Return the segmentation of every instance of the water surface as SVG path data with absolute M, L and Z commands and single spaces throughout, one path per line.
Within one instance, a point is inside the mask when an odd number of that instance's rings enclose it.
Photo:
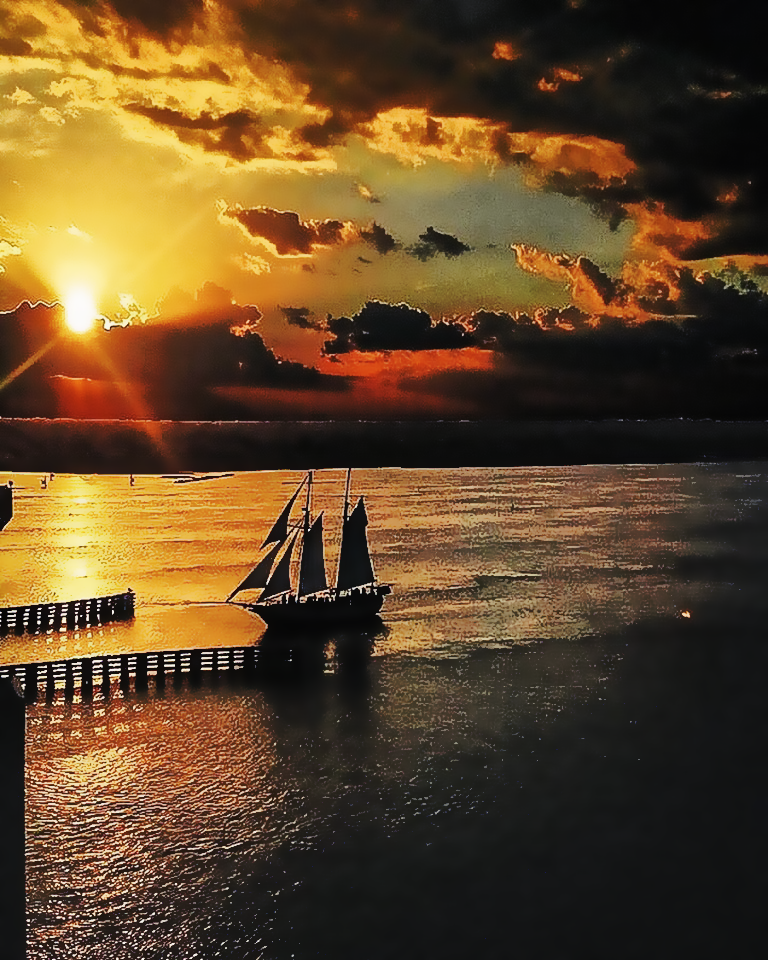
M 29 958 L 228 958 L 505 956 L 511 922 L 523 956 L 572 956 L 574 938 L 597 956 L 645 956 L 654 943 L 654 924 L 665 924 L 670 949 L 743 946 L 759 915 L 745 872 L 755 868 L 765 838 L 755 806 L 756 738 L 766 719 L 757 680 L 766 664 L 760 629 L 764 610 L 766 470 L 762 464 L 354 472 L 354 491 L 368 497 L 369 533 L 377 574 L 394 585 L 378 627 L 302 648 L 249 685 L 233 678 L 125 692 L 114 686 L 107 698 L 42 701 L 28 708 L 27 789 Z M 221 601 L 245 575 L 266 531 L 301 475 L 268 471 L 179 486 L 158 477 L 57 476 L 42 490 L 39 476 L 15 475 L 15 516 L 0 541 L 3 602 L 62 600 L 133 588 L 138 596 L 135 622 L 68 634 L 3 639 L 1 663 L 91 653 L 271 642 L 258 618 Z M 331 573 L 344 475 L 328 471 L 317 488 L 317 507 L 325 508 Z M 740 933 L 723 940 L 714 901 L 740 916 Z M 728 881 L 714 863 L 725 852 L 730 858 Z

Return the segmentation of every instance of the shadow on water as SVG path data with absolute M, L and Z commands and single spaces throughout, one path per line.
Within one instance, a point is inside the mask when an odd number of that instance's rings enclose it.
M 309 682 L 331 670 L 336 672 L 340 678 L 353 682 L 364 676 L 375 647 L 376 640 L 385 638 L 389 630 L 379 617 L 375 617 L 369 624 L 316 631 L 279 631 L 269 628 L 263 636 L 257 648 L 255 678 L 266 683 L 283 683 L 292 684 Z

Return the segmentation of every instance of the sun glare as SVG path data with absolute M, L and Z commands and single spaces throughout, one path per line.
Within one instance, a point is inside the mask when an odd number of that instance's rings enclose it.
M 65 320 L 67 325 L 73 332 L 84 333 L 91 329 L 99 314 L 93 296 L 89 290 L 83 287 L 77 287 L 70 290 L 64 300 Z

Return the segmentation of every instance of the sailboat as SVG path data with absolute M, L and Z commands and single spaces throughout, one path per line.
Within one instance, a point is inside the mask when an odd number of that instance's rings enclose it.
M 263 619 L 269 627 L 290 628 L 318 628 L 373 618 L 379 613 L 385 596 L 391 592 L 391 585 L 378 582 L 374 572 L 366 532 L 368 520 L 363 496 L 350 511 L 351 468 L 346 477 L 338 568 L 335 586 L 328 584 L 325 563 L 322 512 L 312 518 L 313 470 L 307 473 L 275 521 L 260 550 L 267 550 L 247 576 L 226 599 L 229 603 L 241 591 L 259 589 L 261 593 L 255 602 L 239 604 Z M 291 523 L 291 515 L 302 489 L 307 486 L 302 518 L 297 522 Z

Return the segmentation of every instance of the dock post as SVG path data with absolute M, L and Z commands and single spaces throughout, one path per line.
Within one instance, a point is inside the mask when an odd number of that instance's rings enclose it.
M 36 664 L 27 664 L 25 668 L 25 673 L 24 688 L 25 700 L 29 702 L 33 702 L 37 700 L 38 696 L 38 665 Z
M 8 633 L 7 626 L 7 613 L 6 609 L 0 609 L 0 636 L 4 636 Z
M 21 607 L 17 607 L 15 610 L 15 622 L 14 633 L 17 635 L 21 635 L 24 631 L 24 616 L 25 608 Z
M 92 697 L 93 691 L 93 660 L 89 657 L 84 657 L 81 662 L 81 695 L 84 699 Z
M 64 622 L 68 630 L 72 629 L 75 625 L 76 619 L 76 603 L 73 601 L 69 601 L 65 606 L 66 613 Z
M 234 648 L 230 648 L 228 658 L 228 668 L 230 672 L 235 672 L 235 652 Z
M 55 632 L 59 632 L 62 625 L 62 604 L 57 602 L 53 607 L 52 628 Z
M 129 662 L 129 657 L 126 653 L 120 656 L 120 685 L 123 690 L 129 689 L 130 685 Z
M 101 663 L 101 688 L 103 696 L 108 696 L 111 688 L 111 680 L 109 662 L 108 656 L 103 656 Z
M 65 664 L 65 696 L 72 697 L 74 690 L 74 674 L 72 661 L 68 660 Z
M 163 652 L 158 652 L 157 657 L 156 674 L 155 678 L 157 687 L 165 687 L 165 656 Z
M 244 648 L 243 655 L 243 670 L 246 675 L 251 676 L 256 672 L 256 648 L 252 646 Z
M 0 792 L 0 821 L 3 825 L 3 850 L 0 859 L 0 888 L 3 892 L 0 902 L 0 926 L 3 942 L 3 956 L 11 960 L 24 960 L 26 950 L 25 851 L 24 763 L 25 759 L 25 708 L 12 683 L 7 680 L 0 680 L 0 768 L 4 772 Z
M 53 665 L 50 661 L 46 669 L 46 699 L 52 699 L 55 692 L 55 679 Z
M 202 650 L 196 649 L 191 651 L 190 658 L 190 677 L 192 681 L 199 682 L 201 678 L 202 666 Z
M 145 653 L 140 653 L 136 655 L 135 683 L 137 689 L 146 689 L 148 682 L 148 655 Z
M 174 684 L 177 685 L 182 682 L 183 676 L 181 652 L 177 651 L 173 654 L 174 658 Z

